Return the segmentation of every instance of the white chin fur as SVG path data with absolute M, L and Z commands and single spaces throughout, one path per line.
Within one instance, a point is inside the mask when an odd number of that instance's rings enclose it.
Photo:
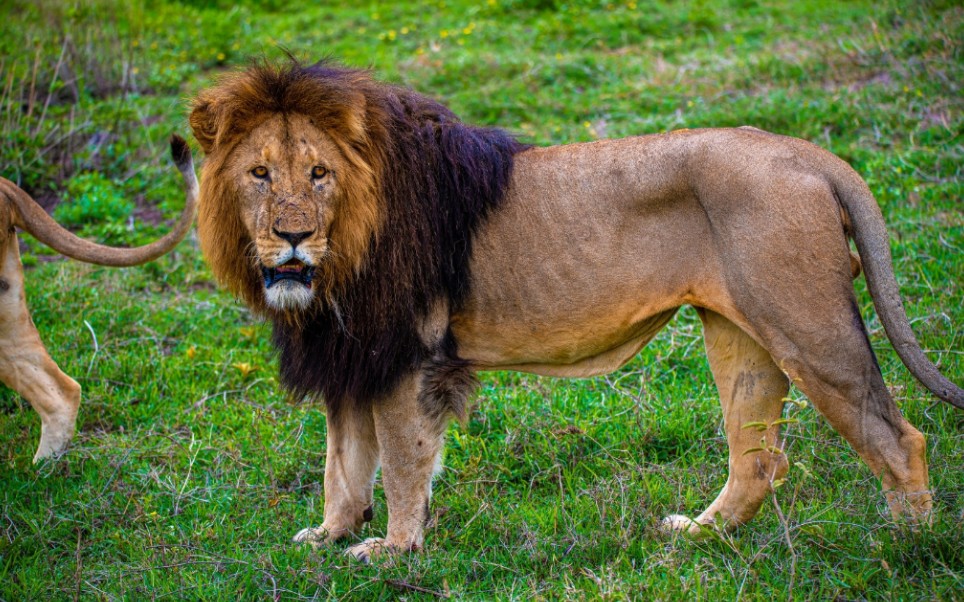
M 265 290 L 266 300 L 267 304 L 272 308 L 285 311 L 303 309 L 308 307 L 314 296 L 313 290 L 300 283 L 292 282 L 282 281 L 277 283 L 272 287 Z

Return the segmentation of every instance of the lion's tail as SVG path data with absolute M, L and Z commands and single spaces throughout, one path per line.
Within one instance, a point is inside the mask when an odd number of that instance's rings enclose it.
M 901 360 L 915 377 L 936 396 L 964 411 L 964 390 L 942 375 L 922 350 L 911 328 L 900 294 L 894 272 L 885 223 L 880 209 L 867 185 L 857 173 L 842 161 L 835 161 L 830 176 L 836 198 L 851 220 L 852 234 L 865 271 L 869 290 L 886 333 Z
M 186 141 L 175 134 L 170 141 L 172 156 L 185 182 L 186 194 L 186 203 L 174 228 L 158 240 L 143 246 L 132 248 L 119 248 L 97 244 L 78 237 L 64 228 L 55 221 L 25 192 L 12 182 L 0 177 L 0 194 L 8 198 L 15 208 L 14 224 L 24 229 L 40 241 L 63 255 L 85 262 L 101 265 L 119 267 L 138 265 L 157 258 L 172 250 L 190 230 L 195 216 L 199 188 L 194 170 L 192 155 Z

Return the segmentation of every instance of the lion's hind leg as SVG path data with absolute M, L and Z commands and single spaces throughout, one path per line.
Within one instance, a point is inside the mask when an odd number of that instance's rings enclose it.
M 301 529 L 292 540 L 318 546 L 332 542 L 358 532 L 364 522 L 372 519 L 373 488 L 375 475 L 379 462 L 379 451 L 371 409 L 353 407 L 344 403 L 335 413 L 329 404 L 327 415 L 327 444 L 324 480 L 324 519 L 321 526 Z
M 694 520 L 676 514 L 663 520 L 665 528 L 699 534 L 706 525 L 719 524 L 730 529 L 747 522 L 755 515 L 771 490 L 771 483 L 787 474 L 788 465 L 779 435 L 779 425 L 772 424 L 782 416 L 783 402 L 789 388 L 789 380 L 774 362 L 769 353 L 731 321 L 711 311 L 698 309 L 704 328 L 705 345 L 711 369 L 719 392 L 724 414 L 724 424 L 729 450 L 729 475 L 725 486 L 711 505 Z M 758 428 L 744 428 L 750 425 L 767 425 L 763 432 Z
M 932 508 L 932 495 L 929 488 L 925 437 L 902 416 L 885 384 L 855 303 L 851 302 L 849 312 L 828 312 L 813 317 L 813 323 L 821 323 L 821 333 L 832 333 L 832 341 L 823 336 L 814 337 L 811 332 L 795 330 L 791 332 L 769 331 L 766 336 L 771 339 L 767 344 L 795 384 L 809 399 L 835 430 L 847 440 L 880 480 L 893 518 L 906 520 L 911 524 L 929 521 Z M 800 315 L 807 310 L 799 306 Z
M 27 400 L 41 417 L 41 435 L 34 461 L 51 456 L 64 450 L 74 433 L 81 392 L 80 386 L 72 379 L 62 372 L 47 352 L 28 312 L 23 285 L 23 276 L 16 236 L 6 232 L 7 236 L 0 251 L 0 380 Z

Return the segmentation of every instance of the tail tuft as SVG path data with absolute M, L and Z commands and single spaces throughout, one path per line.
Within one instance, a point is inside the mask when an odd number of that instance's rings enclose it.
M 171 155 L 173 160 L 180 170 L 192 163 L 192 155 L 190 147 L 185 139 L 176 134 L 172 134 L 170 141 Z

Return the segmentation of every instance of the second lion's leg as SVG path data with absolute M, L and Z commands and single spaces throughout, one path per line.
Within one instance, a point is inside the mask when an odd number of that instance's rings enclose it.
M 378 447 L 371 408 L 361 409 L 350 407 L 341 407 L 337 413 L 328 410 L 326 462 L 324 480 L 324 521 L 320 527 L 302 529 L 294 538 L 295 541 L 316 545 L 337 540 L 359 531 L 365 521 L 371 520 L 374 477 L 378 466 Z
M 713 524 L 719 519 L 727 529 L 747 522 L 755 515 L 771 490 L 771 483 L 785 475 L 788 468 L 787 460 L 782 453 L 773 453 L 765 448 L 780 448 L 779 426 L 771 426 L 762 432 L 756 428 L 744 428 L 749 422 L 769 425 L 781 417 L 784 399 L 789 389 L 788 379 L 773 361 L 770 354 L 732 322 L 716 313 L 706 310 L 698 310 L 703 323 L 706 351 L 723 406 L 724 423 L 729 451 L 729 475 L 726 484 L 714 502 L 694 521 L 678 515 L 665 518 L 665 526 L 695 534 L 700 532 L 702 525 Z M 765 451 L 748 451 L 762 447 Z
M 30 316 L 26 303 L 22 270 L 16 236 L 9 235 L 0 250 L 0 380 L 25 398 L 41 417 L 41 435 L 34 461 L 51 456 L 64 450 L 74 433 L 77 414 L 80 402 L 81 388 L 74 380 L 60 370 L 45 348 Z
M 374 405 L 374 423 L 381 455 L 382 478 L 389 511 L 388 531 L 385 538 L 370 539 L 349 548 L 349 553 L 363 562 L 368 562 L 373 555 L 417 550 L 424 545 L 424 525 L 428 519 L 433 475 L 439 470 L 447 417 L 427 412 L 418 399 L 420 379 L 416 374 L 402 383 L 391 397 Z

